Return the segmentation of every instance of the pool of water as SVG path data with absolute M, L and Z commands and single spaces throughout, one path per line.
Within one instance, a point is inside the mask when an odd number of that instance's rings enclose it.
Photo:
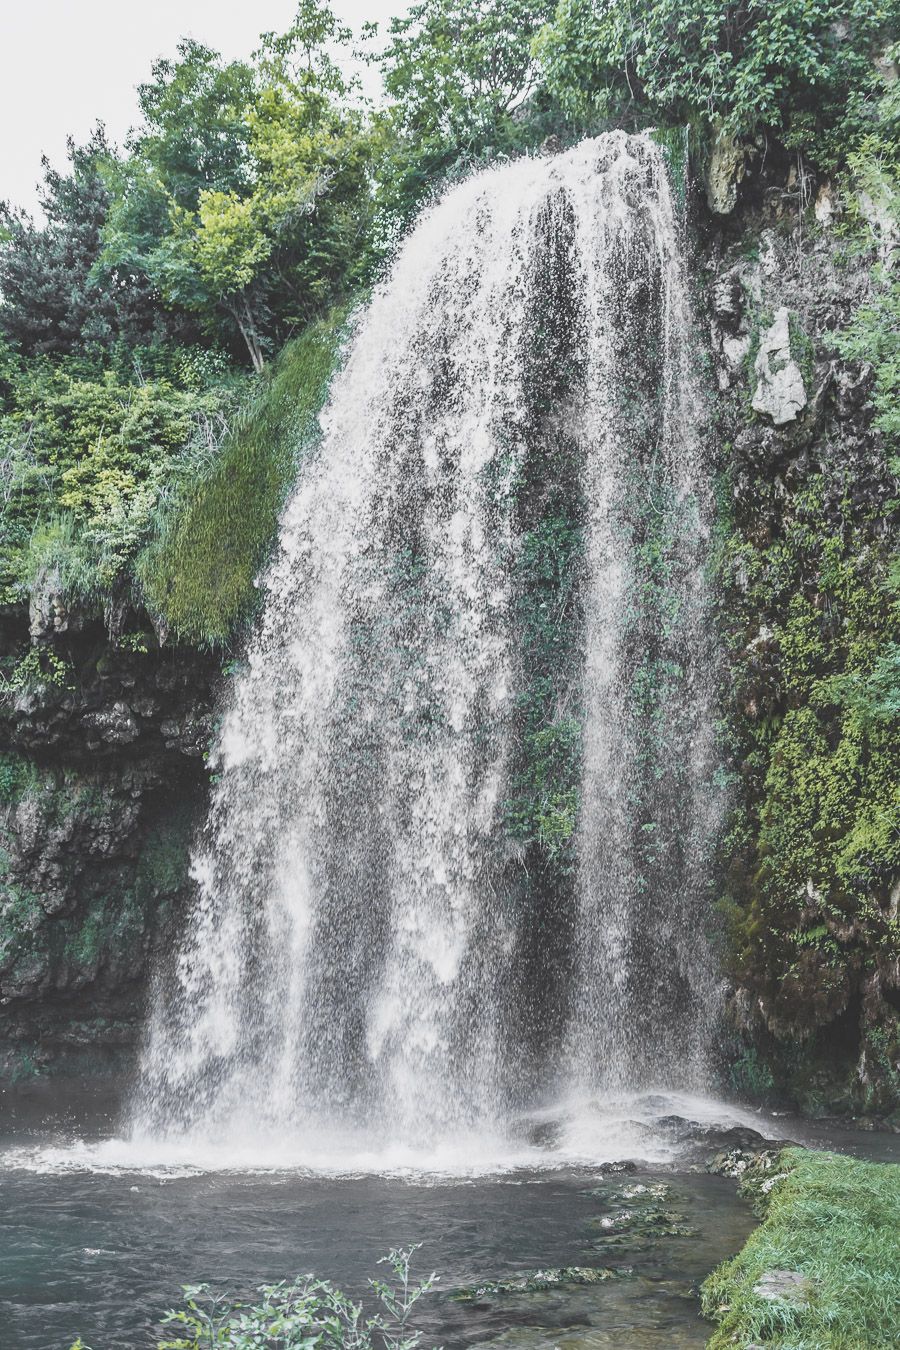
M 78 1334 L 94 1350 L 152 1350 L 162 1312 L 178 1303 L 181 1284 L 202 1282 L 246 1296 L 259 1284 L 313 1271 L 359 1298 L 368 1298 L 367 1278 L 385 1271 L 376 1262 L 393 1246 L 422 1243 L 414 1262 L 421 1275 L 437 1270 L 441 1281 L 419 1306 L 424 1346 L 469 1347 L 487 1343 L 524 1350 L 703 1346 L 710 1332 L 699 1316 L 696 1288 L 709 1269 L 739 1249 L 755 1222 L 732 1182 L 694 1169 L 659 1101 L 629 1104 L 634 1139 L 651 1158 L 627 1172 L 609 1172 L 603 1158 L 628 1142 L 623 1113 L 593 1116 L 596 1137 L 593 1162 L 557 1146 L 566 1136 L 585 1152 L 590 1125 L 583 1115 L 576 1136 L 540 1126 L 525 1144 L 528 1167 L 514 1148 L 505 1167 L 491 1171 L 479 1157 L 454 1156 L 454 1167 L 442 1172 L 406 1164 L 388 1173 L 346 1159 L 342 1170 L 285 1169 L 273 1162 L 255 1171 L 180 1159 L 139 1159 L 114 1138 L 113 1122 L 101 1112 L 84 1113 L 83 1103 L 62 1110 L 40 1096 L 5 1100 L 5 1125 L 0 1131 L 0 1344 L 4 1350 L 67 1350 Z M 595 1285 L 564 1284 L 541 1292 L 490 1292 L 473 1300 L 459 1299 L 459 1290 L 549 1267 L 612 1268 L 616 1275 Z M 897 1156 L 896 1140 L 857 1135 L 864 1152 Z M 647 1204 L 665 1211 L 671 1231 L 661 1236 L 646 1233 Z
M 527 1343 L 537 1345 L 570 1327 L 590 1345 L 702 1346 L 706 1335 L 692 1296 L 693 1286 L 723 1255 L 738 1250 L 753 1222 L 730 1182 L 704 1175 L 672 1177 L 671 1201 L 698 1235 L 636 1244 L 597 1256 L 591 1248 L 602 1217 L 619 1209 L 589 1192 L 618 1181 L 586 1171 L 518 1174 L 474 1181 L 414 1182 L 397 1178 L 219 1174 L 164 1179 L 141 1174 L 36 1174 L 10 1170 L 0 1180 L 0 1313 L 6 1350 L 67 1350 L 77 1333 L 95 1350 L 130 1350 L 155 1344 L 153 1331 L 163 1310 L 177 1303 L 181 1283 L 206 1281 L 240 1292 L 308 1270 L 329 1278 L 355 1296 L 365 1295 L 367 1276 L 384 1273 L 376 1264 L 391 1246 L 420 1242 L 415 1269 L 440 1273 L 439 1292 L 427 1297 L 419 1321 L 429 1343 L 465 1347 L 521 1327 L 541 1328 Z M 597 1285 L 491 1298 L 473 1305 L 450 1298 L 452 1289 L 543 1267 L 609 1265 L 635 1272 Z M 626 1177 L 629 1186 L 662 1180 L 658 1173 Z

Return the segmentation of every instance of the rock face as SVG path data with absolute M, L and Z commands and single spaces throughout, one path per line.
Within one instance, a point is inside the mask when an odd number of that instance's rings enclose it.
M 75 621 L 60 601 L 40 607 L 42 641 L 52 643 L 55 680 L 19 690 L 0 707 L 0 1079 L 18 1080 L 51 1070 L 89 1071 L 127 1066 L 142 1022 L 145 990 L 156 951 L 165 943 L 187 895 L 188 850 L 193 829 L 205 810 L 208 781 L 202 757 L 212 734 L 216 660 L 195 652 L 161 650 L 149 633 L 131 651 L 115 647 L 98 624 Z M 34 607 L 28 624 L 21 612 L 4 615 L 0 624 L 0 652 L 9 661 L 21 655 L 29 626 L 35 632 Z M 65 612 L 67 623 L 53 622 Z
M 773 424 L 779 427 L 795 420 L 808 402 L 801 370 L 791 352 L 790 318 L 788 309 L 783 305 L 777 311 L 771 325 L 762 336 L 754 367 L 757 382 L 752 401 L 752 410 L 770 418 Z
M 733 741 L 730 835 L 721 853 L 722 883 L 735 923 L 728 1001 L 733 1037 L 727 1081 L 743 1095 L 812 1112 L 890 1116 L 900 1101 L 900 972 L 890 898 L 900 881 L 895 858 L 883 842 L 863 860 L 861 843 L 888 790 L 880 784 L 896 781 L 895 723 L 879 723 L 881 740 L 856 749 L 854 725 L 840 699 L 828 698 L 830 678 L 850 669 L 853 648 L 876 654 L 896 640 L 889 607 L 881 599 L 900 528 L 890 447 L 872 419 L 873 370 L 843 358 L 834 338 L 872 298 L 881 239 L 860 229 L 852 259 L 829 223 L 840 205 L 829 188 L 811 194 L 770 163 L 746 185 L 738 210 L 725 222 L 706 215 L 700 269 L 706 269 L 711 346 L 718 389 L 722 482 L 728 494 L 729 535 L 720 572 L 720 608 L 725 656 L 723 717 Z M 839 800 L 842 823 L 825 809 Z
M 746 156 L 744 148 L 733 135 L 722 128 L 717 132 L 711 148 L 705 183 L 707 203 L 711 211 L 722 216 L 732 212 L 737 204 L 738 188 L 744 177 Z

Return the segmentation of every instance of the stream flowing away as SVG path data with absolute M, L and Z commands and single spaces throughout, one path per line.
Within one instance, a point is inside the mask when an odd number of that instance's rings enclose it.
M 443 1147 L 500 1153 L 512 1120 L 543 1105 L 656 1086 L 701 1087 L 716 1000 L 704 934 L 704 857 L 716 816 L 703 572 L 708 492 L 678 215 L 661 151 L 651 138 L 612 132 L 553 157 L 527 158 L 471 176 L 423 214 L 357 325 L 284 519 L 277 554 L 264 579 L 265 608 L 233 686 L 219 740 L 212 811 L 192 864 L 198 894 L 175 966 L 160 970 L 130 1125 L 134 1145 L 183 1146 L 190 1153 L 302 1150 L 317 1141 L 430 1154 Z M 522 707 L 529 694 L 520 560 L 564 481 L 581 530 L 575 675 L 549 716 L 581 743 L 575 877 L 559 885 L 555 912 L 538 915 L 524 879 L 540 863 L 508 822 L 522 755 Z

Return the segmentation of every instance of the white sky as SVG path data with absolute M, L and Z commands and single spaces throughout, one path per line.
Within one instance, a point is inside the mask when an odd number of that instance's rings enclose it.
M 135 87 L 148 78 L 155 57 L 174 54 L 177 41 L 187 35 L 217 49 L 228 59 L 250 56 L 261 32 L 286 29 L 294 14 L 295 0 L 137 0 L 0 0 L 0 198 L 33 211 L 44 152 L 58 168 L 64 163 L 67 135 L 84 142 L 97 120 L 105 121 L 110 139 L 119 143 L 137 118 Z M 407 0 L 334 0 L 334 12 L 357 33 L 365 20 L 383 21 L 407 9 Z

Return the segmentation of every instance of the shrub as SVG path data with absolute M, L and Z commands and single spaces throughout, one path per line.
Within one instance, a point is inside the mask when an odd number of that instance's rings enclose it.
M 435 1274 L 416 1284 L 410 1282 L 410 1259 L 416 1247 L 392 1250 L 383 1262 L 389 1264 L 394 1277 L 392 1282 L 369 1280 L 383 1311 L 366 1317 L 362 1308 L 330 1283 L 307 1275 L 292 1282 L 260 1287 L 258 1303 L 236 1304 L 209 1294 L 207 1286 L 185 1287 L 186 1306 L 163 1317 L 164 1324 L 184 1328 L 185 1335 L 159 1342 L 159 1350 L 268 1350 L 377 1350 L 412 1350 L 420 1344 L 421 1334 L 409 1326 L 410 1313 L 420 1298 L 434 1286 Z

